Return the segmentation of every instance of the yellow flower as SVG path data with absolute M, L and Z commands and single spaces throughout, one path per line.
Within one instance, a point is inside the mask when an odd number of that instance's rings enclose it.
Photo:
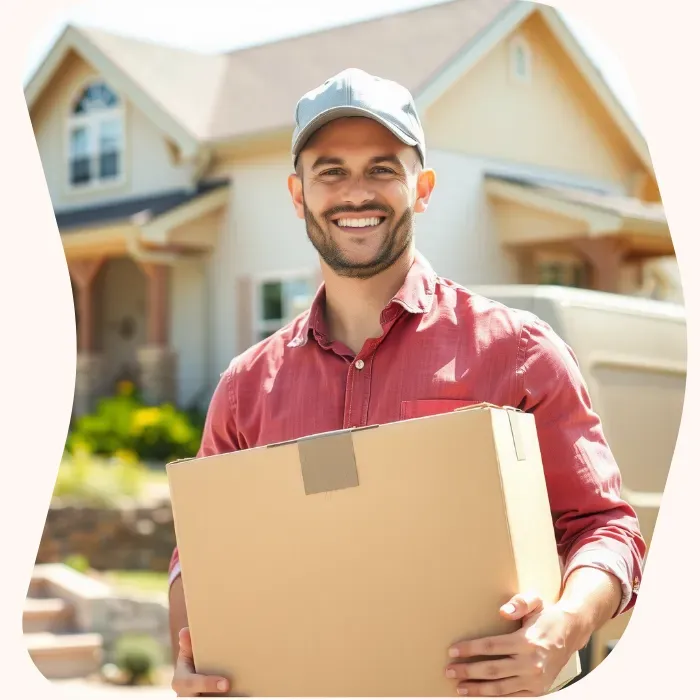
M 160 419 L 160 409 L 157 407 L 147 407 L 145 408 L 141 408 L 135 411 L 133 415 L 133 427 L 137 430 L 142 430 L 157 424 Z

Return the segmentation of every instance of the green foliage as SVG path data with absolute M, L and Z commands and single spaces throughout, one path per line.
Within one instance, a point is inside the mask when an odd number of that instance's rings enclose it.
M 72 455 L 67 455 L 61 463 L 53 493 L 53 498 L 71 501 L 77 501 L 81 504 L 110 507 L 123 498 L 134 498 L 140 495 L 148 479 L 149 474 L 148 469 L 131 454 L 123 451 L 119 452 L 110 460 L 97 460 L 88 452 L 81 450 Z
M 65 559 L 64 564 L 80 573 L 85 574 L 90 570 L 90 565 L 88 559 L 82 555 L 77 554 L 69 556 Z
M 104 572 L 104 579 L 118 590 L 126 592 L 136 592 L 144 594 L 151 594 L 156 593 L 160 594 L 167 593 L 168 587 L 168 573 L 164 571 L 160 571 L 138 570 L 134 571 L 122 570 L 111 570 Z
M 164 462 L 194 456 L 199 448 L 205 417 L 193 411 L 182 411 L 169 404 L 151 406 L 145 405 L 129 382 L 122 382 L 119 387 L 116 395 L 100 401 L 95 412 L 77 419 L 68 437 L 66 448 L 72 455 L 84 450 L 97 455 L 111 456 L 124 451 L 132 453 L 142 460 Z
M 133 685 L 149 681 L 153 673 L 163 661 L 163 653 L 160 645 L 151 637 L 144 635 L 124 635 L 115 643 L 115 662 L 118 668 L 126 675 L 127 683 Z

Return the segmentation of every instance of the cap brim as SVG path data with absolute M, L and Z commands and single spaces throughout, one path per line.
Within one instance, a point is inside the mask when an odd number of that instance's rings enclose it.
M 395 136 L 406 145 L 414 147 L 419 146 L 418 141 L 409 136 L 402 130 L 387 120 L 373 112 L 359 107 L 343 106 L 328 109 L 317 116 L 298 133 L 294 139 L 292 146 L 292 153 L 295 163 L 300 152 L 315 132 L 332 121 L 345 117 L 363 117 L 372 119 L 386 128 Z

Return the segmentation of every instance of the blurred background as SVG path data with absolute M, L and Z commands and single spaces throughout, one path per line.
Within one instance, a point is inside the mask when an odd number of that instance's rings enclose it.
M 293 212 L 286 187 L 296 99 L 342 69 L 355 66 L 402 83 L 415 95 L 427 136 L 429 166 L 437 170 L 438 184 L 429 211 L 417 219 L 417 244 L 439 273 L 471 288 L 543 316 L 574 348 L 622 469 L 627 491 L 650 539 L 675 444 L 685 388 L 685 314 L 675 254 L 635 100 L 623 67 L 588 27 L 546 5 L 515 0 L 357 0 L 351 4 L 255 3 L 243 11 L 232 3 L 125 1 L 113 5 L 89 1 L 46 24 L 26 56 L 25 95 L 66 257 L 75 305 L 77 356 L 75 400 L 71 426 L 24 613 L 25 634 L 32 658 L 45 676 L 91 692 L 170 692 L 170 655 L 167 618 L 167 567 L 175 543 L 164 464 L 197 453 L 207 405 L 220 374 L 236 354 L 272 333 L 307 307 L 320 281 L 316 255 Z M 612 650 L 625 621 L 602 635 L 588 651 L 586 671 Z

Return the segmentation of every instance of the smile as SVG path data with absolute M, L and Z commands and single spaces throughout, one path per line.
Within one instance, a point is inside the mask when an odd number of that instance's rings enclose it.
M 340 218 L 332 222 L 341 229 L 349 229 L 358 230 L 373 228 L 379 226 L 385 219 L 385 217 L 369 217 L 365 218 Z

